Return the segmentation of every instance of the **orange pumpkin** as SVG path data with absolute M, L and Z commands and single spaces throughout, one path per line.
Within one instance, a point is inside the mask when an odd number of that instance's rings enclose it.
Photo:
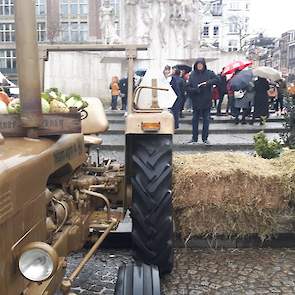
M 0 100 L 2 101 L 7 105 L 9 104 L 11 100 L 10 99 L 8 95 L 3 91 L 0 91 Z

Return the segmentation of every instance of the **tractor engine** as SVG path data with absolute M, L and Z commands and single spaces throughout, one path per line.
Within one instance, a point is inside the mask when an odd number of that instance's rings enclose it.
M 73 220 L 78 216 L 86 216 L 93 212 L 99 212 L 97 211 L 108 212 L 103 210 L 106 206 L 108 209 L 113 208 L 122 207 L 123 203 L 122 195 L 124 195 L 124 166 L 112 160 L 108 160 L 99 165 L 90 164 L 86 162 L 75 172 L 69 181 L 62 183 L 49 183 L 46 192 L 47 211 L 46 216 L 46 226 L 49 240 L 52 244 L 55 239 L 67 224 L 73 224 Z

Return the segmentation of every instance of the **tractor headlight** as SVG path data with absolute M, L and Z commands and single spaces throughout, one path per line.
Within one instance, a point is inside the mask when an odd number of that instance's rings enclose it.
M 58 260 L 58 256 L 56 252 L 52 247 L 45 243 L 41 242 L 34 242 L 25 247 L 22 252 L 19 258 L 19 267 L 20 271 L 25 278 L 31 281 L 40 282 L 48 279 L 53 275 L 57 268 Z

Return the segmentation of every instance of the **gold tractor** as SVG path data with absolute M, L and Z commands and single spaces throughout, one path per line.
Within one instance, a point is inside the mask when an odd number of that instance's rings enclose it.
M 129 66 L 128 87 L 129 95 L 128 115 L 126 119 L 126 160 L 125 167 L 112 160 L 94 164 L 87 153 L 102 142 L 96 135 L 105 131 L 108 127 L 102 104 L 98 99 L 89 100 L 89 105 L 86 110 L 89 116 L 81 122 L 81 115 L 77 110 L 64 114 L 41 114 L 39 60 L 36 33 L 34 1 L 26 0 L 15 0 L 15 8 L 17 65 L 19 80 L 21 107 L 21 113 L 12 115 L 0 115 L 0 295 L 51 295 L 60 289 L 65 294 L 70 294 L 73 281 L 110 232 L 114 232 L 129 208 L 132 219 L 132 239 L 137 261 L 144 262 L 120 268 L 115 294 L 160 294 L 158 271 L 162 274 L 171 272 L 173 265 L 173 247 L 172 240 L 173 230 L 171 188 L 172 166 L 172 136 L 174 129 L 173 117 L 169 112 L 161 110 L 157 104 L 157 92 L 167 90 L 151 86 L 153 96 L 151 108 L 140 109 L 136 103 L 143 87 L 139 87 L 133 96 L 133 63 L 138 49 L 143 49 L 143 46 L 102 45 L 82 46 L 82 50 L 126 50 Z M 66 258 L 70 252 L 81 249 L 87 241 L 94 239 L 93 233 L 97 239 L 74 272 L 65 278 Z M 76 50 L 75 46 L 63 48 L 54 45 L 51 50 Z

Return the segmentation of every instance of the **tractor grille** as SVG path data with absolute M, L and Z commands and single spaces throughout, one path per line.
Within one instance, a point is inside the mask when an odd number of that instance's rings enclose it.
M 11 198 L 11 194 L 10 191 L 9 191 L 0 195 L 0 224 L 4 222 L 11 214 L 13 211 L 13 203 Z

